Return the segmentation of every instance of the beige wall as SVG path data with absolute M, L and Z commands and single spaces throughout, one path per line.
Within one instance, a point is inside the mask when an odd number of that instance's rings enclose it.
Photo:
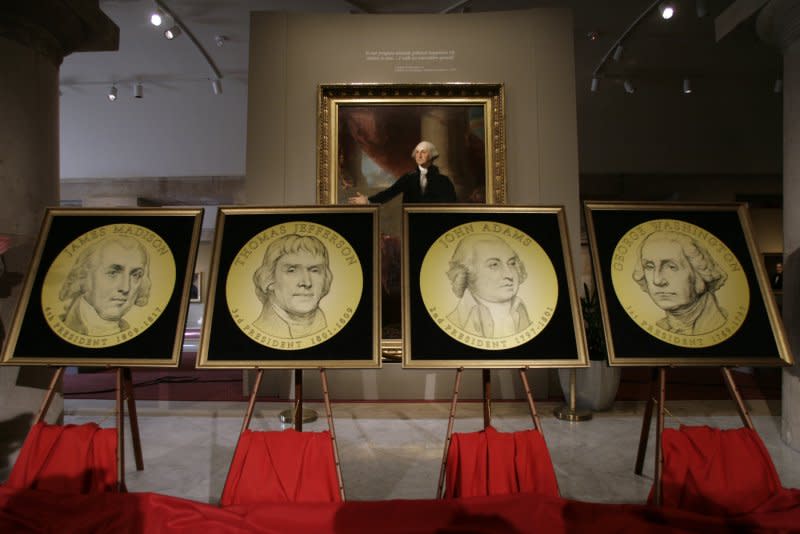
M 469 82 L 504 83 L 506 92 L 506 118 L 508 202 L 514 204 L 558 204 L 566 206 L 569 228 L 578 234 L 578 163 L 572 25 L 571 11 L 563 9 L 544 9 L 509 12 L 443 15 L 357 15 L 254 13 L 251 18 L 246 196 L 248 204 L 313 204 L 316 200 L 317 89 L 322 83 L 408 83 Z M 409 62 L 368 60 L 367 52 L 400 50 L 454 50 L 453 59 L 427 63 L 427 72 L 399 72 L 395 69 Z

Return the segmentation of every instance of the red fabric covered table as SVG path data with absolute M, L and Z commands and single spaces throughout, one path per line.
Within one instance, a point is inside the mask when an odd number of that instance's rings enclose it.
M 287 503 L 238 505 L 222 508 L 183 499 L 150 493 L 66 495 L 33 490 L 16 490 L 0 486 L 0 532 L 118 533 L 263 533 L 268 534 L 315 533 L 494 533 L 513 534 L 538 533 L 589 533 L 624 532 L 632 533 L 699 532 L 706 534 L 736 532 L 797 532 L 800 527 L 800 500 L 796 492 L 787 493 L 781 505 L 768 513 L 746 515 L 734 519 L 643 505 L 618 505 L 583 503 L 554 497 L 528 494 L 438 500 L 404 500 L 332 503 Z

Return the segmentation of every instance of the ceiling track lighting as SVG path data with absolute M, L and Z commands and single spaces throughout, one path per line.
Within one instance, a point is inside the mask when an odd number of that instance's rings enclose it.
M 149 18 L 150 22 L 153 26 L 158 27 L 162 25 L 164 21 L 164 12 L 160 9 L 156 8 L 156 9 L 152 11 Z
M 164 36 L 169 40 L 173 39 L 182 33 L 189 39 L 205 59 L 213 74 L 212 85 L 216 95 L 222 92 L 221 81 L 223 76 L 211 57 L 192 32 L 170 8 L 166 4 L 164 0 L 153 0 L 158 10 L 166 15 L 165 20 L 172 21 L 167 25 L 170 29 L 164 32 Z M 224 35 L 219 35 L 214 37 L 218 47 L 222 46 L 227 39 Z M 216 92 L 219 88 L 219 93 Z
M 635 92 L 635 88 L 630 80 L 624 80 L 623 85 L 625 92 L 629 94 L 633 94 Z
M 180 35 L 182 31 L 179 25 L 176 24 L 164 31 L 164 37 L 168 40 L 172 40 Z
M 662 19 L 667 20 L 671 19 L 675 13 L 676 9 L 675 10 L 675 5 L 671 2 L 664 2 L 659 5 L 659 11 L 661 15 Z
M 655 0 L 646 7 L 644 9 L 622 33 L 619 38 L 615 40 L 592 73 L 592 79 L 602 77 L 602 71 L 605 66 L 610 60 L 619 61 L 623 53 L 623 44 L 625 40 L 640 23 L 657 8 L 663 18 L 667 13 L 667 18 L 671 17 L 675 12 L 675 8 L 673 3 L 662 0 Z M 628 85 L 633 88 L 632 84 L 625 80 L 626 90 Z M 702 0 L 697 0 L 699 5 Z
M 211 83 L 212 83 L 212 88 L 214 95 L 218 95 L 222 93 L 222 89 L 221 80 L 217 79 L 213 79 Z
M 143 83 L 136 81 L 133 87 L 133 94 L 134 98 L 138 98 L 139 99 L 143 98 L 143 88 L 142 84 Z
M 113 102 L 117 100 L 118 91 L 114 83 L 110 88 L 107 96 L 109 101 Z
M 687 94 L 691 94 L 692 92 L 691 83 L 689 78 L 685 78 L 683 81 L 682 93 Z
M 598 90 L 599 84 L 599 79 L 595 77 L 593 77 L 591 81 L 590 89 L 592 93 L 594 93 Z

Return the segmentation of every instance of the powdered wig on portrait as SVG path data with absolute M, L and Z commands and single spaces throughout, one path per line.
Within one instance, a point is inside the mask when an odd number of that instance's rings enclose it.
M 279 259 L 287 254 L 297 253 L 302 251 L 324 259 L 324 267 L 323 284 L 321 298 L 328 294 L 333 277 L 329 264 L 328 252 L 325 246 L 318 238 L 311 236 L 303 236 L 296 234 L 290 234 L 277 239 L 268 246 L 261 265 L 253 274 L 253 279 L 256 295 L 262 303 L 266 303 L 269 297 L 269 288 L 274 283 L 276 266 Z
M 439 157 L 439 153 L 437 149 L 434 144 L 428 141 L 424 140 L 417 144 L 411 154 L 412 159 L 416 157 L 416 153 L 422 148 L 426 148 L 430 156 L 431 161 L 433 161 Z
M 705 248 L 688 235 L 672 231 L 656 231 L 644 238 L 638 249 L 638 256 L 641 261 L 642 249 L 650 239 L 657 240 L 671 241 L 680 245 L 683 254 L 695 274 L 694 281 L 694 289 L 698 296 L 706 292 L 714 292 L 724 285 L 728 275 L 719 266 Z M 648 291 L 643 265 L 638 261 L 631 276 L 644 292 Z
M 451 283 L 451 289 L 456 296 L 461 298 L 467 288 L 471 287 L 475 280 L 475 248 L 480 243 L 501 243 L 511 248 L 504 240 L 496 236 L 476 234 L 465 237 L 459 242 L 450 260 L 447 275 Z M 517 260 L 513 266 L 517 273 L 519 285 L 523 283 L 527 277 L 527 273 L 524 264 L 517 255 Z
M 134 303 L 138 306 L 144 306 L 148 303 L 152 284 L 149 269 L 149 257 L 145 248 L 137 239 L 126 236 L 112 236 L 103 238 L 89 245 L 80 253 L 64 281 L 59 293 L 59 300 L 64 301 L 71 301 L 89 291 L 92 283 L 91 274 L 99 267 L 100 253 L 107 245 L 115 244 L 127 250 L 136 249 L 143 257 L 144 273 Z

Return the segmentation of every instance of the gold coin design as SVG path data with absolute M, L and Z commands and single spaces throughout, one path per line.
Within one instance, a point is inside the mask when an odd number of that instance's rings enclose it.
M 363 292 L 363 273 L 358 255 L 348 241 L 337 232 L 326 226 L 306 221 L 292 221 L 270 227 L 253 236 L 239 251 L 233 261 L 226 279 L 226 298 L 229 311 L 237 326 L 252 340 L 264 346 L 279 350 L 300 350 L 320 344 L 334 337 L 353 317 Z
M 44 279 L 41 296 L 41 304 L 46 322 L 53 332 L 68 343 L 85 348 L 100 349 L 118 345 L 139 335 L 149 328 L 164 311 L 173 293 L 176 279 L 176 263 L 170 247 L 158 234 L 142 226 L 126 223 L 117 223 L 98 227 L 80 236 L 63 249 L 49 267 Z
M 701 348 L 716 345 L 730 338 L 742 325 L 749 309 L 750 293 L 746 275 L 738 259 L 725 243 L 702 227 L 683 221 L 668 219 L 655 219 L 640 224 L 628 231 L 616 245 L 610 265 L 611 279 L 617 298 L 631 319 L 649 334 L 669 344 L 689 348 Z
M 557 305 L 558 295 L 558 283 L 554 267 L 546 252 L 535 240 L 515 227 L 492 221 L 475 221 L 455 227 L 441 235 L 426 252 L 420 272 L 420 288 L 424 305 L 431 318 L 448 336 L 465 345 L 485 350 L 504 350 L 524 344 L 538 335 L 550 321 Z

